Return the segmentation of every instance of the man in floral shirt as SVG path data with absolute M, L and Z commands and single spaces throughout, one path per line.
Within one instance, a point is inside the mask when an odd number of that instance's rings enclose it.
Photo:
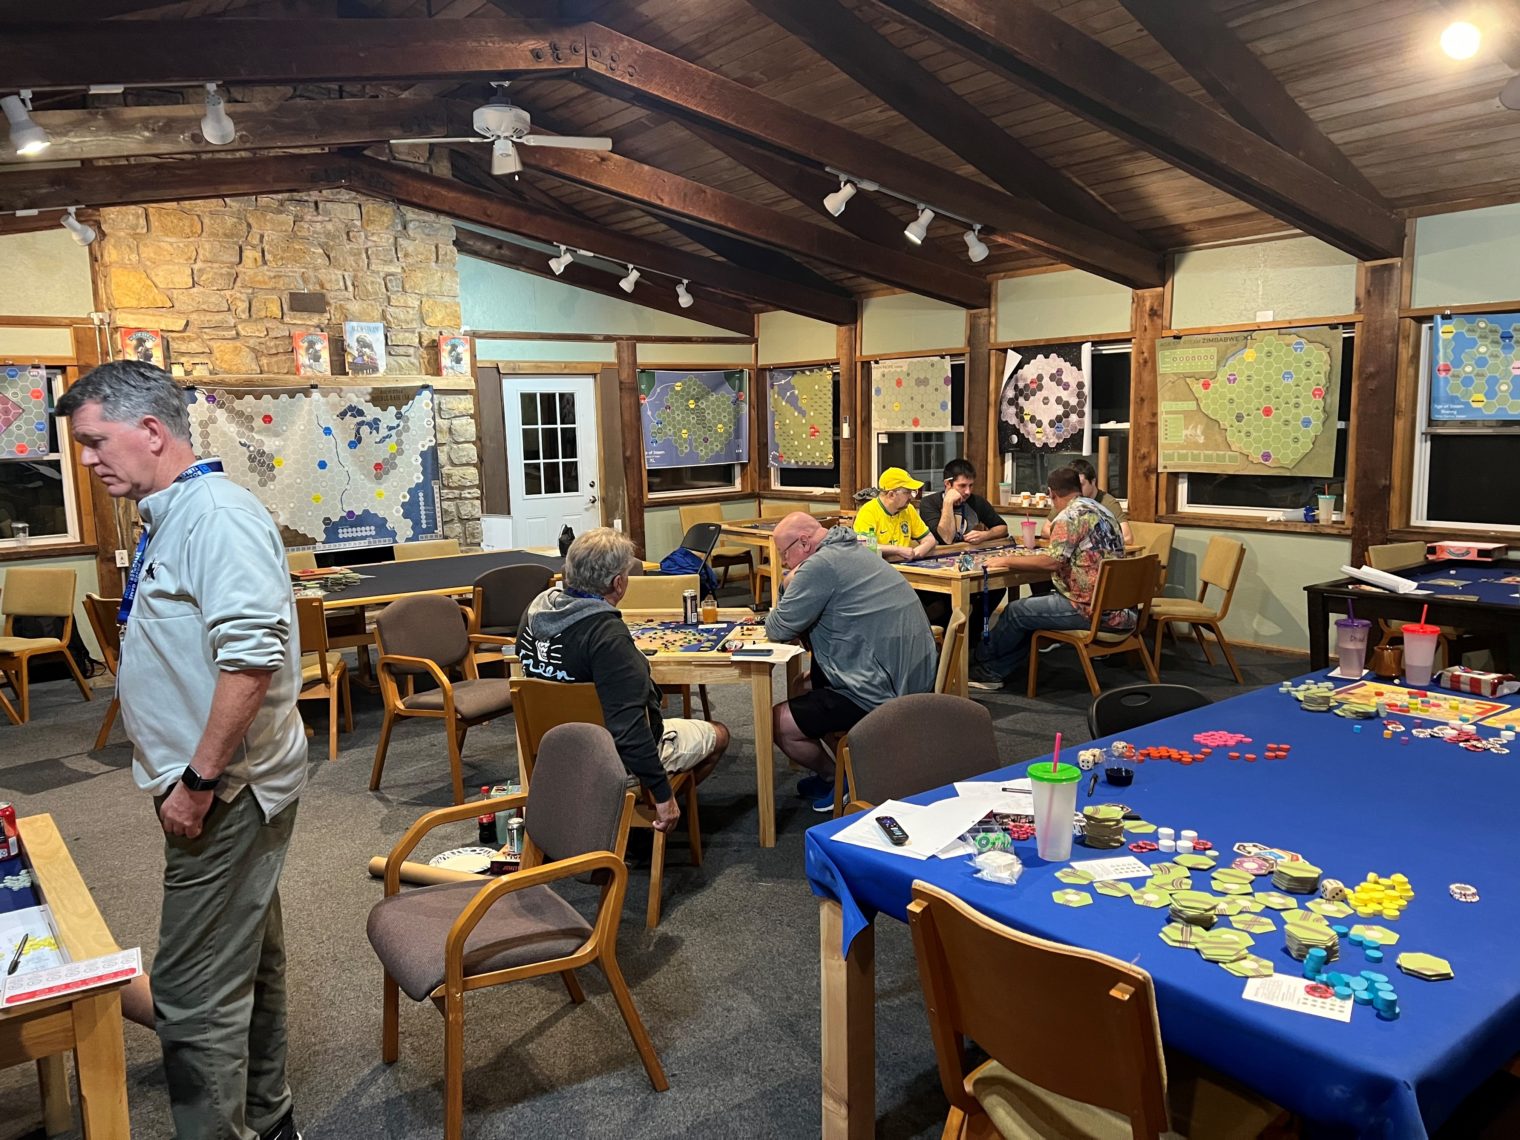
M 976 647 L 969 683 L 974 689 L 999 690 L 1009 675 L 1027 660 L 1030 631 L 1041 629 L 1085 629 L 1091 625 L 1091 605 L 1103 559 L 1123 556 L 1125 550 L 1118 520 L 1107 509 L 1092 499 L 1081 497 L 1079 475 L 1072 467 L 1063 467 L 1050 472 L 1048 490 L 1056 510 L 1045 553 L 1033 555 L 1012 555 L 988 560 L 989 569 L 1013 566 L 1051 571 L 1055 592 L 1012 601 L 1004 610 L 987 639 Z M 1132 628 L 1137 615 L 1131 610 L 1106 612 L 1102 623 L 1109 629 Z

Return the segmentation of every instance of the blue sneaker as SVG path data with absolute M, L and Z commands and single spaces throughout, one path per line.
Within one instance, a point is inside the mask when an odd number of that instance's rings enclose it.
M 832 799 L 834 782 L 815 774 L 804 777 L 799 780 L 797 786 L 797 793 L 801 798 L 814 800 L 826 794 Z
M 826 791 L 813 801 L 812 808 L 815 812 L 822 814 L 832 814 L 834 809 L 834 801 L 835 791 L 833 783 L 828 783 Z
M 968 679 L 968 686 L 973 689 L 988 691 L 997 691 L 1003 689 L 1006 678 L 983 665 L 977 664 L 970 667 Z

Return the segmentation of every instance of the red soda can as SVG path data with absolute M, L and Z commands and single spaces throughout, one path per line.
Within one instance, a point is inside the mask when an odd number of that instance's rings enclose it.
M 21 846 L 17 816 L 14 806 L 11 802 L 0 802 L 0 858 L 14 858 L 20 854 Z

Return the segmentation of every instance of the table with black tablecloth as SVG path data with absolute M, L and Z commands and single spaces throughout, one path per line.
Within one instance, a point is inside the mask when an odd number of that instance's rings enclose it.
M 323 598 L 324 610 L 383 604 L 414 594 L 469 595 L 476 579 L 490 570 L 513 565 L 539 565 L 560 573 L 564 558 L 514 550 L 501 550 L 424 559 L 363 564 L 345 567 L 363 576 L 361 582 L 328 591 Z
M 1441 739 L 1383 738 L 1381 723 L 1306 711 L 1274 686 L 1124 733 L 1131 744 L 1195 748 L 1193 734 L 1221 729 L 1248 734 L 1259 757 L 1266 742 L 1291 744 L 1287 760 L 1230 761 L 1220 747 L 1202 764 L 1143 762 L 1131 787 L 1113 790 L 1100 782 L 1093 802 L 1120 801 L 1158 825 L 1192 829 L 1211 841 L 1227 866 L 1235 842 L 1258 842 L 1297 851 L 1331 877 L 1354 884 L 1370 872 L 1407 874 L 1416 892 L 1403 917 L 1385 924 L 1401 935 L 1379 968 L 1396 984 L 1403 1013 L 1396 1021 L 1379 1020 L 1370 1007 L 1358 1006 L 1347 1024 L 1245 1001 L 1243 980 L 1157 937 L 1167 914 L 1093 892 L 1093 905 L 1068 909 L 1051 901 L 1059 866 L 1039 861 L 1032 841 L 1014 846 L 1026 869 L 1013 888 L 976 879 L 970 858 L 917 860 L 833 841 L 848 819 L 816 826 L 806 834 L 807 874 L 822 903 L 825 1135 L 870 1135 L 874 1124 L 872 924 L 878 913 L 903 921 L 915 878 L 946 888 L 999 921 L 1038 936 L 1136 961 L 1153 975 L 1164 1040 L 1262 1093 L 1323 1132 L 1371 1137 L 1422 1137 L 1439 1125 L 1478 1084 L 1520 1051 L 1520 885 L 1512 849 L 1516 805 L 1520 803 L 1520 744 L 1508 755 L 1470 751 Z M 1431 983 L 1401 974 L 1393 962 L 1405 950 L 1436 954 L 1452 962 L 1455 979 Z M 1252 952 L 1269 958 L 1280 973 L 1301 976 L 1302 966 L 1287 954 L 1280 930 L 1257 936 Z M 1343 940 L 1338 968 L 1353 973 L 1369 966 L 1361 949 Z M 1455 881 L 1476 885 L 1482 901 L 1464 905 L 1447 891 Z M 943 788 L 911 800 L 929 803 L 953 792 Z M 1078 844 L 1073 859 L 1128 852 L 1084 852 Z M 1023 765 L 1002 770 L 999 777 L 1023 776 Z M 1149 863 L 1171 858 L 1159 853 L 1136 856 Z M 1336 923 L 1385 921 L 1352 917 Z

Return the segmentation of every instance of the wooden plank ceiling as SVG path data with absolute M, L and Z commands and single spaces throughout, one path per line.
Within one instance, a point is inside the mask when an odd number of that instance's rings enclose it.
M 969 201 L 981 195 L 1079 245 L 1102 233 L 1114 250 L 1112 276 L 1145 275 L 1145 257 L 1166 250 L 1292 231 L 1297 215 L 1272 197 L 1304 188 L 1306 229 L 1357 233 L 1336 243 L 1366 256 L 1395 251 L 1400 213 L 1495 201 L 1513 194 L 1520 162 L 1520 114 L 1501 109 L 1495 95 L 1515 73 L 1492 45 L 1464 64 L 1441 56 L 1435 37 L 1452 12 L 1445 0 L 1189 0 L 1256 59 L 1221 53 L 1190 52 L 1164 24 L 1166 0 L 813 0 L 832 17 L 807 27 L 809 6 L 788 0 L 197 0 L 159 6 L 146 0 L 51 0 L 50 19 L 177 21 L 231 17 L 295 21 L 312 18 L 451 20 L 535 19 L 552 29 L 589 21 L 860 136 L 961 178 Z M 528 161 L 516 184 L 484 174 L 485 146 L 454 162 L 456 177 L 467 186 L 504 194 L 533 211 L 560 211 L 582 225 L 807 286 L 820 312 L 830 308 L 829 292 L 869 295 L 913 279 L 915 256 L 945 296 L 964 296 L 964 279 L 1053 263 L 1048 244 L 990 239 L 991 257 L 970 265 L 959 224 L 941 220 L 918 250 L 898 239 L 885 257 L 856 244 L 913 218 L 913 204 L 863 191 L 837 222 L 820 214 L 816 197 L 794 197 L 797 185 L 826 187 L 821 156 L 791 154 L 781 186 L 758 172 L 776 166 L 775 140 L 733 140 L 733 124 L 697 119 L 603 60 L 586 69 L 525 70 L 512 82 L 511 99 L 532 113 L 536 131 L 611 136 L 618 162 L 604 165 L 618 192 L 593 179 L 565 177 L 590 166 Z M 995 18 L 1059 19 L 1058 30 L 1090 38 L 1071 59 L 1123 58 L 1089 70 L 1124 74 L 1125 60 L 1161 83 L 1202 106 L 1242 170 L 1202 168 L 1183 153 L 1186 142 L 1148 136 L 1143 108 L 1095 111 L 1105 76 L 1061 75 L 1031 83 L 1025 69 L 1045 65 L 955 33 L 975 24 L 980 9 Z M 311 142 L 335 149 L 373 144 L 391 106 L 427 108 L 398 118 L 406 133 L 459 131 L 489 86 L 436 73 L 354 85 L 321 74 L 289 87 L 230 85 L 234 119 L 240 104 L 372 100 L 368 113 L 323 125 L 319 105 L 292 119 L 269 112 L 246 137 L 269 149 L 291 149 L 291 124 L 312 124 Z M 67 89 L 37 91 L 38 119 L 93 108 L 198 102 L 199 92 L 149 86 L 114 98 Z M 905 60 L 893 106 L 868 89 L 867 51 L 837 66 L 825 54 L 856 32 L 879 37 Z M 704 201 L 751 226 L 783 214 L 774 232 L 710 238 L 694 216 L 666 206 L 676 192 L 680 202 Z M 902 91 L 930 78 L 964 106 L 916 115 Z M 37 34 L 26 0 L 0 0 L 0 29 Z M 177 144 L 146 152 L 206 163 L 222 157 L 197 153 L 181 128 Z M 1491 20 L 1515 23 L 1513 0 L 1487 0 Z M 735 309 L 774 306 L 776 297 L 732 294 Z M 1251 151 L 1282 155 L 1281 169 L 1255 162 Z M 270 36 L 247 50 L 280 52 L 280 40 Z M 79 153 L 84 162 L 113 161 L 97 148 Z M 0 154 L 0 188 L 16 160 Z M 70 119 L 75 138 L 97 119 Z M 999 162 L 971 162 L 1003 145 Z M 1290 145 L 1299 159 L 1269 148 Z

